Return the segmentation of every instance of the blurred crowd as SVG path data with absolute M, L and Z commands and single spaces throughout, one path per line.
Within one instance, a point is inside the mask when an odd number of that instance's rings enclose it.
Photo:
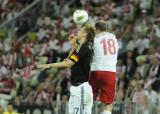
M 52 105 L 53 101 L 68 101 L 70 83 L 69 79 L 70 75 L 70 69 L 51 69 L 43 71 L 39 71 L 35 66 L 38 64 L 49 63 L 60 61 L 66 58 L 71 46 L 67 39 L 68 35 L 76 33 L 76 26 L 72 20 L 72 15 L 74 10 L 83 8 L 89 12 L 89 21 L 94 24 L 98 20 L 105 20 L 109 31 L 116 34 L 120 48 L 119 51 L 119 55 L 117 65 L 117 77 L 118 77 L 116 102 L 134 102 L 145 110 L 145 113 L 148 114 L 147 110 L 150 104 L 155 105 L 160 104 L 160 28 L 160 4 L 158 0 L 86 0 L 80 0 L 82 1 L 72 0 L 68 5 L 68 1 L 64 0 L 46 0 L 46 12 L 41 12 L 37 20 L 34 24 L 36 28 L 32 31 L 27 33 L 25 38 L 20 40 L 15 38 L 13 41 L 8 41 L 4 36 L 0 36 L 0 94 L 7 94 L 12 96 L 11 102 L 16 106 L 22 104 L 35 105 Z
M 22 0 L 24 1 L 20 0 L 0 0 L 0 24 L 7 20 L 11 20 L 12 18 L 16 17 L 19 12 L 25 7 L 29 5 L 33 0 Z

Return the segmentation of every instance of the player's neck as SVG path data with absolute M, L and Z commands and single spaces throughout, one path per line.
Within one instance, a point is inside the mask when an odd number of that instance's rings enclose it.
M 86 38 L 81 38 L 80 40 L 79 38 L 79 43 L 82 44 L 86 42 Z
M 98 30 L 97 29 L 96 34 L 99 34 L 103 32 L 107 32 L 105 31 L 100 31 Z
M 96 34 L 100 34 L 100 31 L 96 31 Z

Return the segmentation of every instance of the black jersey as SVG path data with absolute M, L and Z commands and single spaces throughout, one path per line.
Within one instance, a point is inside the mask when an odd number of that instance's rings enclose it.
M 79 85 L 84 82 L 88 81 L 88 78 L 90 69 L 90 65 L 92 58 L 92 51 L 88 45 L 87 43 L 83 43 L 85 44 L 80 44 L 70 57 L 69 59 L 74 62 L 75 62 L 75 66 L 74 64 L 71 68 L 71 76 L 70 81 L 71 79 L 71 84 L 75 86 Z

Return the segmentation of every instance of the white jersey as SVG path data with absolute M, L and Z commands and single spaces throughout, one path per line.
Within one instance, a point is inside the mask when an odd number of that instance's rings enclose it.
M 116 67 L 118 52 L 118 47 L 119 49 L 118 45 L 117 40 L 114 34 L 106 32 L 103 32 L 97 35 L 96 36 L 94 42 L 94 47 L 93 45 L 94 51 L 93 60 L 91 66 L 91 71 L 95 71 L 98 70 L 103 71 L 107 71 L 116 72 Z

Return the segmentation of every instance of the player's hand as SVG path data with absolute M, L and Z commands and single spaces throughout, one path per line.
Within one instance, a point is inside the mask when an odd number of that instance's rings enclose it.
M 38 68 L 42 70 L 50 68 L 50 65 L 48 64 L 44 64 L 40 65 L 37 65 L 37 69 Z

